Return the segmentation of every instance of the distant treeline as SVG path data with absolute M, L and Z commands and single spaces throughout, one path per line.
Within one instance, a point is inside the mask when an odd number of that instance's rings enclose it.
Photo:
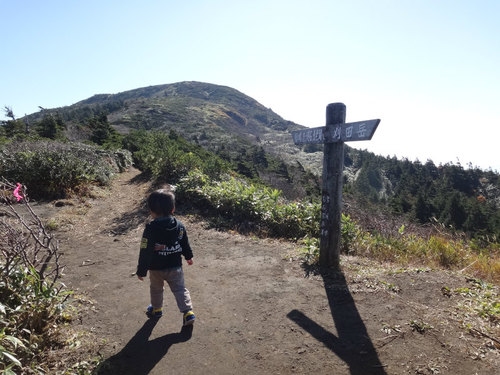
M 459 164 L 448 164 L 436 166 L 431 160 L 424 163 L 378 156 L 365 151 L 351 152 L 345 159 L 349 170 L 356 171 L 356 178 L 351 181 L 346 181 L 345 189 L 359 199 L 388 208 L 395 213 L 408 214 L 420 223 L 438 222 L 474 236 L 486 234 L 500 236 L 500 175 L 493 171 L 484 171 L 470 165 L 466 168 Z

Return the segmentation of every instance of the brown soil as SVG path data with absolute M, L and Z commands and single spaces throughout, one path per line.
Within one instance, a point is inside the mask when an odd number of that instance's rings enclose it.
M 187 287 L 191 292 L 197 319 L 193 329 L 181 329 L 182 320 L 170 290 L 165 291 L 166 307 L 162 319 L 149 321 L 144 312 L 149 302 L 148 280 L 141 282 L 134 275 L 143 225 L 148 219 L 143 200 L 151 186 L 138 178 L 138 170 L 133 169 L 117 177 L 109 194 L 79 207 L 64 205 L 53 209 L 50 215 L 66 225 L 57 233 L 66 266 L 63 281 L 79 295 L 87 296 L 89 302 L 81 302 L 82 316 L 72 324 L 75 332 L 85 332 L 78 340 L 90 338 L 94 345 L 79 345 L 80 355 L 90 357 L 100 354 L 104 357 L 96 374 L 373 374 L 496 374 L 499 367 L 498 328 L 471 314 L 463 295 L 453 292 L 457 288 L 471 288 L 471 282 L 464 275 L 435 270 L 399 267 L 354 257 L 342 257 L 343 275 L 307 272 L 296 257 L 298 246 L 290 242 L 254 238 L 210 229 L 193 216 L 176 215 L 186 226 L 194 253 L 194 266 L 184 266 Z M 478 328 L 478 332 L 465 329 L 466 323 Z M 74 214 L 72 219 L 63 220 L 69 213 Z

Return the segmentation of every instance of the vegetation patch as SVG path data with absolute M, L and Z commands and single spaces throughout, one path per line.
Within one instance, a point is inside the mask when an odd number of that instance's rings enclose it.
M 11 195 L 16 186 L 4 180 L 0 187 L 1 212 L 3 217 L 0 225 L 0 374 L 45 374 L 58 364 L 48 360 L 47 353 L 65 346 L 62 330 L 71 319 L 73 311 L 68 307 L 68 300 L 72 293 L 59 282 L 62 271 L 58 243 L 28 203 L 24 189 L 16 190 L 22 201 L 18 206 L 11 205 Z
M 237 226 L 244 223 L 252 229 L 256 231 L 264 232 L 268 235 L 296 239 L 309 235 L 314 236 L 319 234 L 320 209 L 319 203 L 301 202 L 291 202 L 282 198 L 280 191 L 264 186 L 260 186 L 250 183 L 243 179 L 227 175 L 223 180 L 212 180 L 206 175 L 199 171 L 192 171 L 179 181 L 177 187 L 180 198 L 196 204 L 198 208 L 203 208 L 213 215 L 218 215 L 226 219 L 229 225 Z
M 65 143 L 53 141 L 23 141 L 5 144 L 0 153 L 0 172 L 3 177 L 11 181 L 17 181 L 24 184 L 33 198 L 60 198 L 76 193 L 85 194 L 92 184 L 107 185 L 114 174 L 124 170 L 131 164 L 131 158 L 128 151 L 108 151 L 96 146 L 72 143 Z
M 497 283 L 500 283 L 500 251 L 498 243 L 483 241 L 482 246 L 476 241 L 443 233 L 431 235 L 427 238 L 405 233 L 405 228 L 401 227 L 396 235 L 372 233 L 363 229 L 348 215 L 342 215 L 341 227 L 342 249 L 344 253 L 364 256 L 384 262 L 391 262 L 405 266 L 417 264 L 431 267 L 458 270 L 482 279 Z M 307 237 L 303 241 L 303 255 L 306 262 L 311 263 L 317 262 L 319 258 L 319 239 Z
M 135 131 L 127 135 L 123 140 L 124 147 L 132 152 L 133 160 L 136 167 L 149 174 L 156 179 L 171 183 L 175 183 L 180 178 L 184 176 L 190 171 L 194 169 L 199 169 L 208 175 L 212 177 L 219 175 L 229 170 L 229 165 L 220 158 L 198 146 L 191 144 L 174 132 L 167 133 L 159 132 Z
M 491 327 L 500 327 L 500 301 L 498 291 L 498 287 L 475 278 L 468 278 L 467 281 L 469 285 L 468 287 L 457 288 L 452 291 L 453 294 L 462 297 L 458 307 L 463 311 L 467 312 L 469 317 L 474 316 L 478 316 L 482 319 L 490 323 Z M 468 319 L 463 322 L 466 327 L 470 329 L 474 328 L 474 323 L 472 319 Z

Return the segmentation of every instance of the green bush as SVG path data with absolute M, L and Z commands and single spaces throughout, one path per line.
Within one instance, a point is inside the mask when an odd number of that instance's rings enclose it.
M 303 245 L 302 252 L 302 256 L 306 264 L 311 264 L 315 263 L 319 260 L 320 246 L 320 242 L 319 238 L 306 236 L 302 239 Z
M 0 332 L 0 370 L 2 374 L 11 375 L 11 374 L 15 375 L 13 368 L 22 368 L 22 364 L 16 356 L 16 351 L 19 349 L 25 350 L 26 348 L 23 342 L 16 337 L 8 334 L 5 331 L 5 327 L 3 327 Z M 0 312 L 4 312 L 4 307 L 0 302 Z
M 42 141 L 24 142 L 6 144 L 0 153 L 0 174 L 5 178 L 12 181 L 17 181 L 27 186 L 30 196 L 34 198 L 55 198 L 62 197 L 74 191 L 84 191 L 89 184 L 97 183 L 103 185 L 108 184 L 112 175 L 122 170 L 130 165 L 131 159 L 128 151 L 106 151 L 94 146 L 79 144 Z
M 158 179 L 162 179 L 170 183 L 174 183 L 180 178 L 184 176 L 190 171 L 198 168 L 211 177 L 214 178 L 229 170 L 229 165 L 216 155 L 205 150 L 199 146 L 193 145 L 173 131 L 169 134 L 162 132 L 133 131 L 124 138 L 122 146 L 132 152 L 134 164 L 141 170 L 149 173 L 154 177 Z
M 346 253 L 354 253 L 358 241 L 364 233 L 359 226 L 351 219 L 349 215 L 344 215 L 342 212 L 341 217 L 341 252 Z M 302 252 L 302 256 L 307 264 L 311 264 L 316 262 L 319 260 L 320 248 L 320 241 L 319 237 L 311 237 L 310 235 L 306 235 L 302 240 L 303 245 Z
M 341 216 L 341 251 L 346 254 L 351 251 L 358 237 L 361 236 L 362 232 L 358 225 L 353 221 L 349 215 L 342 213 Z
M 52 338 L 54 323 L 66 320 L 66 315 L 63 302 L 67 297 L 67 293 L 61 293 L 59 289 L 39 277 L 36 270 L 24 267 L 19 265 L 14 268 L 10 268 L 8 273 L 4 271 L 0 273 L 0 331 L 0 372 L 15 374 L 14 370 L 30 364 L 37 355 L 53 345 Z M 5 270 L 3 260 L 0 260 L 0 267 Z
M 46 229 L 43 223 L 30 206 L 27 199 L 23 199 L 19 204 L 12 205 L 10 199 L 15 184 L 5 181 L 0 181 L 0 208 L 4 214 L 9 212 L 0 223 L 0 373 L 6 374 L 27 373 L 28 368 L 42 373 L 46 373 L 42 368 L 44 353 L 59 344 L 57 337 L 60 323 L 65 322 L 69 315 L 65 306 L 65 301 L 70 294 L 59 281 L 63 267 L 60 262 L 58 243 Z M 22 216 L 16 209 L 22 204 Z M 26 191 L 22 188 L 21 195 L 26 197 Z
M 220 215 L 236 225 L 244 222 L 267 231 L 270 235 L 291 238 L 298 238 L 308 235 L 314 236 L 319 234 L 320 211 L 320 204 L 305 202 L 288 202 L 282 198 L 280 191 L 264 186 L 258 186 L 241 179 L 227 176 L 223 181 L 215 181 L 200 171 L 196 170 L 189 172 L 185 177 L 181 178 L 177 186 L 178 197 L 195 203 L 201 208 L 207 209 L 214 214 Z

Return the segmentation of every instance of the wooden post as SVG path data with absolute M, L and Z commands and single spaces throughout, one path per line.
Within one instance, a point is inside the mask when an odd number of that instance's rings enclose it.
M 341 218 L 344 153 L 344 142 L 340 141 L 333 143 L 325 143 L 324 145 L 322 199 L 321 237 L 320 238 L 320 255 L 319 260 L 320 266 L 328 267 L 338 270 L 340 269 Z M 326 111 L 326 132 L 333 131 L 334 125 L 345 124 L 346 112 L 346 106 L 342 103 L 332 103 L 327 106 Z
M 320 231 L 320 251 L 319 262 L 320 266 L 332 268 L 340 271 L 341 220 L 344 150 L 344 142 L 370 140 L 380 123 L 379 119 L 345 123 L 346 113 L 346 106 L 342 103 L 332 103 L 327 106 L 326 113 L 326 126 L 292 131 L 293 142 L 298 145 L 307 144 L 324 144 L 322 200 Z

